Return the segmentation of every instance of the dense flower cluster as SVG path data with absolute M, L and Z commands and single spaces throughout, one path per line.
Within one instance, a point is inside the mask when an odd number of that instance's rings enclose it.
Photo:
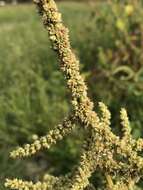
M 68 30 L 63 24 L 61 16 L 54 1 L 55 0 L 35 0 L 43 21 L 45 27 L 48 31 L 53 48 L 57 52 L 60 62 L 60 67 L 63 72 L 72 97 L 73 115 L 66 119 L 46 136 L 36 140 L 34 143 L 25 145 L 23 148 L 19 148 L 11 153 L 12 158 L 26 157 L 34 154 L 42 148 L 50 148 L 52 144 L 54 144 L 72 131 L 76 122 L 80 122 L 86 132 L 85 143 L 84 141 L 80 160 L 78 165 L 66 176 L 56 177 L 46 174 L 42 182 L 33 183 L 16 179 L 13 180 L 7 179 L 5 185 L 11 189 L 28 190 L 95 190 L 95 187 L 91 184 L 89 179 L 97 168 L 105 175 L 106 182 L 104 187 L 100 187 L 103 189 L 112 190 L 125 190 L 132 189 L 133 187 L 143 175 L 143 158 L 138 154 L 143 148 L 143 140 L 141 139 L 136 140 L 132 138 L 130 125 L 126 110 L 122 109 L 120 113 L 122 129 L 122 137 L 117 136 L 111 131 L 110 122 L 111 117 L 110 112 L 106 106 L 102 103 L 99 103 L 100 114 L 97 114 L 93 109 L 93 102 L 88 98 L 87 91 L 87 87 L 79 71 L 79 62 L 76 57 L 71 48 L 69 39 Z M 127 13 L 131 12 L 131 8 L 128 6 Z

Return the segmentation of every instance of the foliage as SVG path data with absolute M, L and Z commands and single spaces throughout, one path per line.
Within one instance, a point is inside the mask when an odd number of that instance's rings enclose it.
M 87 60 L 87 63 L 84 68 L 88 75 L 88 80 L 90 85 L 91 93 L 92 98 L 97 97 L 99 101 L 102 99 L 106 100 L 106 104 L 108 104 L 113 113 L 113 115 L 120 106 L 121 105 L 128 108 L 131 119 L 132 127 L 134 131 L 134 134 L 137 138 L 142 132 L 143 116 L 143 112 L 141 107 L 143 106 L 143 91 L 142 87 L 143 71 L 143 63 L 142 56 L 143 48 L 142 44 L 143 40 L 142 30 L 143 26 L 142 18 L 143 12 L 142 5 L 141 1 L 126 1 L 126 3 L 122 2 L 117 3 L 117 1 L 110 1 L 109 3 L 100 5 L 101 6 L 95 6 L 95 10 L 91 13 L 93 14 L 89 23 L 86 26 L 90 36 L 90 32 L 94 25 L 95 35 L 89 38 L 88 47 L 91 47 L 90 57 L 92 57 L 92 59 Z M 118 118 L 114 117 L 113 123 L 118 122 Z

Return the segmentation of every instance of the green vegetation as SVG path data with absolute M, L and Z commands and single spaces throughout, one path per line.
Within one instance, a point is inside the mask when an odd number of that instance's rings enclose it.
M 74 134 L 69 138 L 65 139 L 65 142 L 60 144 L 48 152 L 48 159 L 47 152 L 41 153 L 35 158 L 29 160 L 24 162 L 8 160 L 8 153 L 14 146 L 29 141 L 36 137 L 32 134 L 44 135 L 51 127 L 59 122 L 68 111 L 68 101 L 64 101 L 68 95 L 65 88 L 63 77 L 58 71 L 55 57 L 53 53 L 50 49 L 47 34 L 42 28 L 35 10 L 32 6 L 19 6 L 15 7 L 5 7 L 0 9 L 0 107 L 0 181 L 7 177 L 14 177 L 15 175 L 29 179 L 37 179 L 40 174 L 47 170 L 58 175 L 61 171 L 65 173 L 69 170 L 76 161 L 78 156 L 76 145 L 80 146 L 80 142 L 78 134 Z M 93 6 L 84 4 L 70 3 L 61 3 L 60 8 L 66 23 L 69 28 L 72 41 L 72 46 L 81 60 L 84 75 L 90 86 L 90 96 L 96 100 L 103 101 L 108 104 L 113 113 L 113 125 L 117 120 L 114 116 L 121 106 L 125 106 L 129 111 L 135 138 L 141 135 L 143 123 L 143 101 L 142 80 L 143 76 L 142 67 L 142 54 L 143 48 L 142 43 L 142 5 L 134 5 L 136 10 L 130 15 L 123 14 L 124 9 L 123 5 L 114 6 L 104 3 Z M 76 140 L 72 141 L 73 137 Z

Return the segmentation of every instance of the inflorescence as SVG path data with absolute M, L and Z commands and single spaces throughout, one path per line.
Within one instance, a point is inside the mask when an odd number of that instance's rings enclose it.
M 68 29 L 64 26 L 61 15 L 59 12 L 54 0 L 34 0 L 37 6 L 45 27 L 48 31 L 50 40 L 53 48 L 57 54 L 60 62 L 60 67 L 66 80 L 68 88 L 71 94 L 71 100 L 73 111 L 71 115 L 67 118 L 47 135 L 38 139 L 32 143 L 19 148 L 10 153 L 11 158 L 18 158 L 27 157 L 35 154 L 43 148 L 49 148 L 59 140 L 70 133 L 75 127 L 75 123 L 81 123 L 85 132 L 85 137 L 79 163 L 68 175 L 57 177 L 47 174 L 44 178 L 42 182 L 35 183 L 16 179 L 12 180 L 8 179 L 6 181 L 5 186 L 12 189 L 25 190 L 95 190 L 94 185 L 90 183 L 90 178 L 97 168 L 102 172 L 106 180 L 105 186 L 100 189 L 115 190 L 129 190 L 133 188 L 135 184 L 139 181 L 143 174 L 143 159 L 139 154 L 143 148 L 143 139 L 136 140 L 132 138 L 130 123 L 125 109 L 121 109 L 120 115 L 122 128 L 122 133 L 121 137 L 114 134 L 111 130 L 110 124 L 111 114 L 107 107 L 103 103 L 99 103 L 100 115 L 94 111 L 94 105 L 87 95 L 87 87 L 80 73 L 79 62 L 72 50 L 69 39 Z

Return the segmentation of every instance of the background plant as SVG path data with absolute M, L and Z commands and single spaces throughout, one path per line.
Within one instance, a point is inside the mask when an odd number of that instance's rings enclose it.
M 94 39 L 96 46 L 95 48 L 92 48 L 91 57 L 94 56 L 95 60 L 89 61 L 87 65 L 85 65 L 86 70 L 89 70 L 89 82 L 91 86 L 93 97 L 105 98 L 106 102 L 110 106 L 114 113 L 119 106 L 121 101 L 124 106 L 128 105 L 130 115 L 133 115 L 132 120 L 132 125 L 136 136 L 140 135 L 139 134 L 139 128 L 141 131 L 142 121 L 142 110 L 139 108 L 142 103 L 142 62 L 142 22 L 140 18 L 142 17 L 142 3 L 139 1 L 133 1 L 131 4 L 127 3 L 124 4 L 111 1 L 111 3 L 107 3 L 105 7 L 104 4 L 100 10 L 99 7 L 93 13 L 93 22 L 90 22 L 91 26 L 95 24 L 97 29 Z M 93 88 L 95 84 L 97 84 L 97 88 Z M 113 94 L 116 98 L 116 100 L 113 100 Z M 137 130 L 133 126 L 139 126 Z M 110 95 L 109 90 L 110 88 L 112 92 Z M 135 119 L 139 117 L 141 119 Z M 104 84 L 107 82 L 107 85 Z

